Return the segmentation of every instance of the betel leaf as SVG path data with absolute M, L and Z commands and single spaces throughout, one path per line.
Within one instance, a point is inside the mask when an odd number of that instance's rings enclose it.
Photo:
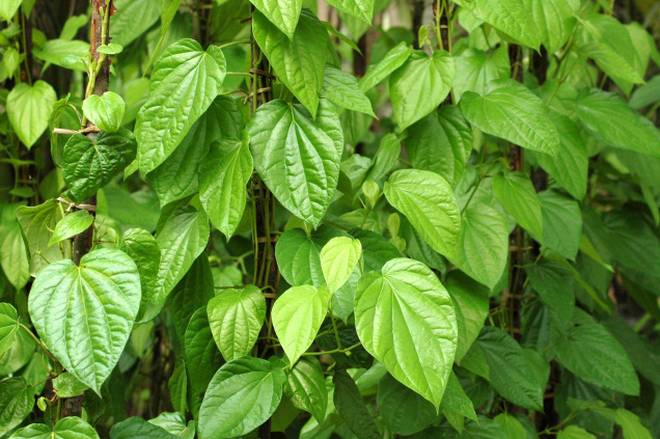
M 286 281 L 291 285 L 297 285 L 310 284 L 314 286 L 320 286 L 324 284 L 324 278 L 320 260 L 320 250 L 327 241 L 334 236 L 334 232 L 330 228 L 323 227 L 309 236 L 301 229 L 294 229 L 286 230 L 279 238 L 276 244 L 275 251 L 275 255 L 280 272 Z
M 79 210 L 68 214 L 58 221 L 51 237 L 49 240 L 48 244 L 51 245 L 55 244 L 63 240 L 68 239 L 83 232 L 89 228 L 94 221 L 94 217 L 90 213 L 85 210 Z
M 459 271 L 452 271 L 447 277 L 445 284 L 454 305 L 456 315 L 458 335 L 457 341 L 456 358 L 458 362 L 464 357 L 479 334 L 488 315 L 489 305 L 489 293 L 487 289 Z
M 521 173 L 508 173 L 503 175 L 498 175 L 493 178 L 492 184 L 494 195 L 507 212 L 515 219 L 518 224 L 535 236 L 542 236 L 543 232 L 543 219 L 540 202 L 530 178 Z
M 302 9 L 303 0 L 249 0 L 256 8 L 260 12 L 273 24 L 291 40 L 293 39 Z
M 576 25 L 576 19 L 574 16 L 578 11 L 580 3 L 572 0 L 546 0 L 542 1 L 530 1 L 533 17 L 533 21 L 538 30 L 541 42 L 546 48 L 551 55 L 557 52 L 568 40 Z
M 471 91 L 482 95 L 487 93 L 489 82 L 496 80 L 505 79 L 510 77 L 510 67 L 508 49 L 506 45 L 502 45 L 497 48 L 486 51 L 473 48 L 467 49 L 455 57 L 455 65 L 456 73 L 452 88 L 454 94 L 459 101 L 466 91 Z
M 626 149 L 654 156 L 660 158 L 660 134 L 657 128 L 649 121 L 633 110 L 620 98 L 614 94 L 595 89 L 591 89 L 579 96 L 577 100 L 577 116 L 580 122 L 591 131 L 594 136 L 607 145 L 618 148 Z
M 547 190 L 539 194 L 543 218 L 543 234 L 537 238 L 543 245 L 555 251 L 565 258 L 574 260 L 577 254 L 579 248 L 582 231 L 582 217 L 578 203 L 570 198 L 552 190 Z
M 68 398 L 82 395 L 89 387 L 79 381 L 69 372 L 64 372 L 53 379 L 53 390 L 58 398 Z
M 377 85 L 388 77 L 393 72 L 399 68 L 404 63 L 405 63 L 413 52 L 412 48 L 404 42 L 401 42 L 388 51 L 379 63 L 369 67 L 366 74 L 359 80 L 359 86 L 365 92 Z
M 272 316 L 273 326 L 284 351 L 291 365 L 294 365 L 301 355 L 310 347 L 316 336 L 327 313 L 330 294 L 325 287 L 318 288 L 308 285 L 303 285 L 290 288 L 277 298 L 272 309 Z
M 409 131 L 406 141 L 413 168 L 432 171 L 442 176 L 452 185 L 456 185 L 463 173 L 468 158 L 472 150 L 473 136 L 472 130 L 457 106 L 444 106 L 412 125 Z
M 416 433 L 431 425 L 437 418 L 437 414 L 435 409 L 432 404 L 402 384 L 397 381 L 387 373 L 378 383 L 377 392 L 377 398 L 378 408 L 384 422 L 390 431 L 406 436 Z M 449 390 L 449 384 L 445 393 L 445 399 Z
M 37 58 L 45 62 L 76 71 L 85 71 L 87 65 L 84 61 L 89 57 L 90 45 L 86 41 L 76 40 L 66 40 L 58 38 L 46 41 L 42 46 L 33 48 L 33 55 Z
M 141 173 L 147 174 L 163 162 L 181 142 L 197 119 L 205 112 L 218 94 L 224 78 L 226 69 L 225 59 L 220 48 L 212 44 L 205 52 L 198 42 L 192 39 L 182 39 L 168 47 L 155 65 L 151 80 L 151 94 L 137 115 L 135 130 L 138 146 L 138 160 Z
M 109 91 L 101 95 L 91 95 L 84 100 L 82 107 L 85 117 L 100 129 L 106 132 L 115 132 L 121 127 L 124 116 L 126 105 L 122 97 L 116 93 Z
M 230 361 L 248 355 L 254 346 L 258 337 L 266 315 L 266 302 L 261 290 L 253 285 L 249 285 L 241 289 L 232 288 L 223 290 L 208 302 L 207 309 L 208 319 L 214 339 L 225 360 Z
M 539 295 L 542 302 L 556 313 L 564 320 L 572 319 L 575 302 L 574 291 L 574 278 L 572 273 L 561 262 L 548 258 L 544 259 L 526 268 L 526 272 L 530 287 Z
M 503 139 L 525 148 L 554 155 L 559 149 L 559 134 L 553 123 L 547 117 L 548 110 L 540 99 L 522 84 L 512 80 L 504 80 L 491 83 L 489 91 L 482 95 L 471 92 L 465 92 L 459 106 L 470 123 L 486 133 Z
M 457 326 L 455 312 L 448 293 L 432 271 L 422 263 L 409 259 L 397 258 L 389 261 L 384 265 L 380 273 L 374 272 L 367 273 L 360 279 L 355 300 L 355 318 L 357 334 L 365 349 L 386 367 L 393 377 L 425 398 L 438 408 L 440 404 L 455 355 L 457 339 Z
M 575 425 L 570 425 L 559 431 L 557 435 L 557 439 L 596 439 L 596 436 L 592 434 L 580 427 Z
M 58 420 L 52 427 L 45 424 L 31 424 L 15 432 L 11 437 L 13 439 L 99 439 L 99 435 L 92 426 L 79 417 L 74 416 L 70 416 Z
M 249 126 L 250 142 L 256 170 L 281 204 L 296 216 L 316 226 L 320 223 L 334 195 L 339 173 L 340 160 L 343 141 L 339 142 L 333 129 L 339 121 L 334 115 L 327 115 L 332 125 L 325 123 L 320 116 L 315 122 L 301 106 L 289 104 L 281 100 L 275 100 L 259 107 Z
M 301 14 L 294 36 L 291 40 L 268 21 L 265 16 L 257 12 L 252 17 L 252 29 L 255 40 L 268 59 L 278 78 L 309 111 L 314 118 L 316 117 L 326 60 L 328 35 L 326 29 L 316 17 L 306 12 Z
M 48 122 L 55 103 L 57 99 L 55 91 L 46 81 L 38 80 L 31 86 L 26 83 L 20 83 L 13 88 L 6 99 L 6 111 L 12 127 L 21 141 L 28 149 L 32 147 L 48 126 Z
M 389 178 L 384 186 L 384 193 L 389 203 L 399 211 L 404 214 L 414 228 L 430 247 L 444 255 L 453 255 L 460 229 L 460 213 L 451 187 L 443 177 L 429 171 L 408 169 L 395 171 Z
M 50 263 L 60 260 L 68 255 L 68 247 L 59 245 L 50 245 L 49 243 L 52 233 L 56 225 L 63 216 L 57 200 L 51 199 L 41 204 L 36 206 L 22 206 L 16 209 L 16 217 L 20 225 L 27 242 L 30 258 L 30 272 L 33 276 Z
M 467 418 L 476 421 L 477 417 L 472 401 L 467 395 L 455 373 L 451 372 L 440 409 L 441 413 L 446 417 L 448 421 L 456 430 L 460 431 L 465 423 L 463 418 Z
M 237 437 L 248 433 L 263 423 L 267 421 L 279 405 L 286 380 L 283 370 L 277 365 L 266 360 L 249 357 L 244 357 L 229 362 L 220 368 L 213 377 L 204 396 L 200 411 L 198 422 L 200 439 L 217 439 Z
M 545 384 L 534 371 L 534 366 L 526 356 L 525 352 L 511 336 L 498 327 L 488 326 L 482 330 L 477 343 L 484 355 L 490 371 L 490 381 L 496 391 L 506 399 L 520 406 L 533 410 L 542 410 Z
M 561 339 L 556 348 L 558 362 L 578 377 L 587 382 L 629 395 L 639 395 L 639 381 L 626 352 L 616 339 L 600 324 L 584 312 L 576 308 L 574 316 L 574 325 L 568 332 L 567 336 Z
M 374 6 L 375 0 L 328 0 L 328 4 L 335 7 L 338 10 L 357 18 L 366 23 L 370 24 L 372 20 L 372 16 L 374 11 Z
M 182 439 L 194 439 L 196 430 L 194 421 L 190 421 L 186 424 L 184 416 L 178 412 L 162 412 L 155 418 L 149 420 L 148 422 L 162 428 L 171 434 Z
M 0 17 L 6 21 L 11 21 L 23 1 L 24 0 L 9 0 L 3 1 L 0 5 Z
M 152 26 L 153 26 L 160 16 L 162 0 L 116 0 L 112 3 L 116 9 L 115 13 L 110 16 L 110 31 L 111 41 L 125 47 L 136 39 Z
M 132 439 L 136 438 L 145 439 L 174 439 L 178 436 L 169 433 L 161 427 L 138 417 L 130 417 L 114 425 L 110 431 L 110 439 Z
M 333 293 L 343 286 L 355 269 L 360 259 L 362 251 L 361 244 L 359 240 L 346 237 L 337 237 L 329 240 L 322 248 L 320 254 L 320 263 L 323 274 L 330 293 Z
M 373 159 L 373 163 L 367 173 L 366 180 L 370 180 L 378 182 L 385 178 L 390 172 L 394 168 L 398 165 L 401 153 L 401 145 L 399 137 L 392 133 L 388 133 L 381 138 L 376 152 Z
M 101 386 L 117 363 L 127 341 L 140 305 L 140 281 L 136 264 L 121 250 L 101 248 L 85 254 L 77 267 L 71 260 L 58 261 L 44 268 L 37 276 L 32 286 L 28 304 L 30 316 L 37 331 L 49 350 L 71 374 L 99 394 Z M 76 331 L 69 330 L 77 327 Z
M 289 398 L 295 407 L 299 408 L 308 412 L 313 415 L 318 422 L 322 422 L 325 418 L 328 406 L 328 393 L 324 374 L 317 359 L 302 359 L 296 363 L 287 376 L 287 385 L 285 389 L 285 393 Z
M 454 61 L 450 54 L 444 51 L 435 51 L 431 57 L 420 50 L 412 54 L 403 65 L 390 76 L 389 84 L 393 115 L 393 119 L 401 131 L 427 115 L 441 104 L 449 93 L 454 77 L 455 70 Z M 434 90 L 430 94 L 429 90 Z
M 12 221 L 6 227 L 4 234 L 0 234 L 0 264 L 8 281 L 17 289 L 24 288 L 30 277 L 30 259 L 28 253 L 28 249 L 20 227 L 16 221 Z
M 35 401 L 35 389 L 28 385 L 22 377 L 12 377 L 0 382 L 0 435 L 4 435 L 19 425 L 32 411 Z
M 353 378 L 344 370 L 337 370 L 333 376 L 334 389 L 333 398 L 335 409 L 351 432 L 358 437 L 364 439 L 377 439 L 382 437 L 374 420 L 371 415 Z
M 474 198 L 467 206 L 462 213 L 461 227 L 454 254 L 448 258 L 460 269 L 474 279 L 491 289 L 495 286 L 500 279 L 507 264 L 508 250 L 508 229 L 506 219 L 501 212 L 481 200 Z
M 141 290 L 141 299 L 140 312 L 137 314 L 140 321 L 148 305 L 152 302 L 157 290 L 157 282 L 158 270 L 161 257 L 159 246 L 152 234 L 143 229 L 136 228 L 132 228 L 125 231 L 122 237 L 119 248 L 132 258 L 137 267 L 140 278 Z
M 110 182 L 112 178 L 120 172 L 135 159 L 136 151 L 136 143 L 133 135 L 129 130 L 123 129 L 113 133 L 102 132 L 93 138 L 80 134 L 72 135 L 65 145 L 62 160 L 64 179 L 68 186 L 71 197 L 76 201 L 81 202 L 95 195 L 98 190 Z
M 363 113 L 374 116 L 373 109 L 370 100 L 359 87 L 357 79 L 352 75 L 335 68 L 328 66 L 325 69 L 324 80 L 322 89 L 322 93 L 329 101 L 338 106 L 354 111 Z
M 4 375 L 13 373 L 24 366 L 30 361 L 35 349 L 35 343 L 31 335 L 25 327 L 23 327 L 16 310 L 10 303 L 0 303 L 0 374 Z
M 200 189 L 199 193 L 200 201 L 213 225 L 218 229 L 229 239 L 237 228 L 242 218 L 247 196 L 246 185 L 252 175 L 253 163 L 247 139 L 242 141 L 224 140 L 211 146 L 210 151 L 200 169 Z

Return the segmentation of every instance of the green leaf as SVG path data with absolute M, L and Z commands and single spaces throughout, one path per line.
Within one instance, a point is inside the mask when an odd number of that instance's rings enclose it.
M 296 216 L 316 226 L 321 222 L 326 210 L 333 198 L 337 184 L 343 140 L 340 142 L 334 129 L 339 122 L 335 115 L 328 115 L 329 125 L 320 116 L 315 122 L 301 106 L 288 104 L 281 100 L 275 100 L 259 107 L 249 126 L 250 142 L 256 170 L 281 204 Z
M 111 43 L 107 44 L 103 44 L 99 46 L 96 48 L 96 52 L 108 55 L 116 55 L 122 52 L 123 50 L 123 46 L 119 44 L 115 43 Z
M 22 327 L 16 310 L 11 304 L 5 303 L 0 303 L 0 374 L 5 375 L 10 374 L 18 370 L 27 364 L 33 356 L 35 345 L 33 338 L 26 328 Z
M 152 234 L 143 229 L 135 228 L 125 230 L 119 249 L 125 252 L 135 263 L 139 272 L 141 288 L 141 301 L 140 310 L 137 321 L 140 321 L 148 305 L 153 302 L 157 290 L 158 276 L 158 269 L 161 256 L 158 244 Z
M 459 271 L 453 271 L 447 276 L 446 283 L 446 287 L 451 297 L 454 307 L 456 315 L 458 335 L 456 354 L 456 360 L 459 362 L 466 354 L 478 336 L 488 315 L 489 305 L 489 291 L 484 287 L 463 274 Z
M 145 303 L 146 310 L 142 320 L 150 320 L 159 313 L 169 294 L 176 285 L 183 277 L 196 259 L 204 250 L 207 245 L 210 232 L 207 216 L 203 213 L 189 207 L 173 213 L 168 217 L 156 238 L 161 255 L 157 278 L 155 293 L 149 303 Z
M 327 241 L 338 234 L 331 229 L 326 227 L 321 227 L 309 236 L 301 229 L 290 229 L 285 231 L 276 242 L 275 253 L 276 259 L 280 273 L 289 284 L 294 286 L 308 284 L 319 287 L 325 283 L 320 258 L 320 251 Z
M 543 219 L 540 202 L 533 185 L 529 177 L 521 173 L 508 173 L 504 175 L 498 175 L 494 177 L 492 182 L 494 195 L 507 212 L 515 219 L 518 224 L 535 236 L 543 236 Z
M 582 230 L 582 216 L 578 203 L 571 199 L 551 190 L 547 190 L 538 194 L 541 203 L 543 218 L 543 233 L 542 237 L 536 237 L 543 245 L 555 251 L 562 256 L 568 259 L 574 260 L 578 252 Z
M 401 131 L 435 110 L 447 97 L 454 79 L 455 68 L 453 59 L 449 53 L 444 51 L 435 51 L 431 57 L 420 50 L 412 54 L 403 65 L 390 76 L 389 84 L 393 115 L 393 119 Z M 433 90 L 432 94 L 428 90 Z
M 449 257 L 451 262 L 471 277 L 492 290 L 500 279 L 507 265 L 508 251 L 508 228 L 506 219 L 502 213 L 483 201 L 475 198 L 471 200 L 462 213 L 461 227 L 454 255 Z
M 144 419 L 137 417 L 130 417 L 112 426 L 110 433 L 110 439 L 134 439 L 138 438 L 143 439 L 174 439 L 178 436 L 169 433 L 161 427 L 146 421 Z
M 13 88 L 6 99 L 6 111 L 12 127 L 21 141 L 28 149 L 31 148 L 44 132 L 48 126 L 48 122 L 55 103 L 57 99 L 55 91 L 46 81 L 38 80 L 31 86 L 26 83 L 20 83 Z
M 574 316 L 574 325 L 568 332 L 567 336 L 561 339 L 556 348 L 558 362 L 564 367 L 581 379 L 587 382 L 629 395 L 639 395 L 639 381 L 626 352 L 616 339 L 601 325 L 580 309 L 576 309 Z
M 0 18 L 4 19 L 5 21 L 10 22 L 18 10 L 23 1 L 24 0 L 5 0 L 0 5 Z
M 460 3 L 473 14 L 478 19 L 491 25 L 499 31 L 504 33 L 517 42 L 534 49 L 538 49 L 543 35 L 539 30 L 536 22 L 533 18 L 532 2 L 524 0 L 503 0 L 496 2 L 492 2 L 488 0 L 478 0 L 468 1 L 464 0 Z
M 0 435 L 4 435 L 19 425 L 32 411 L 35 402 L 34 389 L 26 383 L 24 379 L 20 377 L 13 377 L 0 382 Z M 0 314 L 0 319 L 2 318 L 2 314 Z
M 78 210 L 64 216 L 56 225 L 52 235 L 49 240 L 48 244 L 51 245 L 58 243 L 63 240 L 68 239 L 85 231 L 93 224 L 94 218 L 90 213 L 85 210 Z
M 557 439 L 596 439 L 596 436 L 588 432 L 582 428 L 575 425 L 570 425 L 560 431 L 557 435 Z
M 581 123 L 589 129 L 596 138 L 607 145 L 617 148 L 627 149 L 660 158 L 660 135 L 658 129 L 654 127 L 652 123 L 626 105 L 624 101 L 616 95 L 595 89 L 578 96 L 577 103 L 577 116 Z
M 69 398 L 82 395 L 89 387 L 82 383 L 69 372 L 64 372 L 53 379 L 53 390 L 58 398 Z
M 268 21 L 264 15 L 255 12 L 252 17 L 252 29 L 254 37 L 260 48 L 264 53 L 279 79 L 309 111 L 314 119 L 317 111 L 327 55 L 328 34 L 325 28 L 315 16 L 306 12 L 302 12 L 294 35 L 291 40 Z
M 435 409 L 432 404 L 402 384 L 397 381 L 387 373 L 378 383 L 377 394 L 377 401 L 379 412 L 385 424 L 391 432 L 406 436 L 416 433 L 430 426 L 437 418 L 437 414 Z
M 356 292 L 355 307 L 355 319 L 357 333 L 365 349 L 386 367 L 393 377 L 431 402 L 438 409 L 453 362 L 457 340 L 457 326 L 455 313 L 448 293 L 432 271 L 422 263 L 409 259 L 397 258 L 389 261 L 383 266 L 381 273 L 371 272 L 361 278 Z
M 530 2 L 533 16 L 533 23 L 536 25 L 541 42 L 546 48 L 550 54 L 554 54 L 566 43 L 574 29 L 576 24 L 576 20 L 574 16 L 578 11 L 580 3 L 572 0 L 546 0 L 544 1 L 534 1 Z
M 62 212 L 57 201 L 52 199 L 36 206 L 21 206 L 16 211 L 16 216 L 25 236 L 30 256 L 30 274 L 35 275 L 50 263 L 54 262 L 67 257 L 69 252 L 67 246 L 55 245 L 50 245 L 49 243 L 52 233 L 56 225 L 63 216 Z
M 279 405 L 286 380 L 286 376 L 280 367 L 266 360 L 249 357 L 244 357 L 229 362 L 220 368 L 214 376 L 209 385 L 202 404 L 198 422 L 200 439 L 215 439 L 230 438 L 247 434 L 269 419 Z
M 277 298 L 272 309 L 272 316 L 273 326 L 284 351 L 291 365 L 294 365 L 299 358 L 312 344 L 324 320 L 327 313 L 330 294 L 325 287 L 318 288 L 308 285 L 303 285 L 290 288 Z
M 466 91 L 471 91 L 483 96 L 487 93 L 490 82 L 495 80 L 506 79 L 510 77 L 510 67 L 508 49 L 507 45 L 500 45 L 498 48 L 487 51 L 471 48 L 460 53 L 455 59 L 456 73 L 452 88 L 456 99 L 460 100 L 462 96 Z
M 261 290 L 253 285 L 249 285 L 241 289 L 226 289 L 222 291 L 208 302 L 207 309 L 208 319 L 214 339 L 225 360 L 230 361 L 248 355 L 255 345 L 266 316 L 266 302 Z
M 35 47 L 33 51 L 34 57 L 48 63 L 56 65 L 64 68 L 82 72 L 86 70 L 87 66 L 86 61 L 89 58 L 90 46 L 86 41 L 76 40 L 53 39 L 47 41 L 40 47 Z
M 403 65 L 408 59 L 413 52 L 412 48 L 405 42 L 401 42 L 388 51 L 379 63 L 369 67 L 366 74 L 359 80 L 359 87 L 365 92 L 377 85 L 388 77 L 393 72 Z
M 160 16 L 162 0 L 115 0 L 112 5 L 116 8 L 116 12 L 110 16 L 110 31 L 111 41 L 125 47 L 144 33 L 153 26 Z
M 28 249 L 19 225 L 17 222 L 13 221 L 7 227 L 4 236 L 0 233 L 0 262 L 5 275 L 11 284 L 18 290 L 22 289 L 26 284 L 30 278 L 30 259 L 28 253 Z
M 491 84 L 491 88 L 485 95 L 479 95 L 473 92 L 465 92 L 459 106 L 470 123 L 486 133 L 506 140 L 516 145 L 533 150 L 555 155 L 559 148 L 559 135 L 554 125 L 548 118 L 548 111 L 543 102 L 523 85 L 511 80 L 506 81 L 497 81 Z
M 466 418 L 477 421 L 477 417 L 471 400 L 465 392 L 453 371 L 450 375 L 440 409 L 441 413 L 444 415 L 454 428 L 460 431 L 457 427 L 456 422 L 452 422 L 452 418 L 460 419 L 458 425 L 462 427 L 463 423 L 463 418 Z
M 374 154 L 373 163 L 366 176 L 366 180 L 371 180 L 377 182 L 381 181 L 385 177 L 398 165 L 401 152 L 401 144 L 399 138 L 393 133 L 388 133 L 381 138 L 375 156 Z
M 543 406 L 543 396 L 546 383 L 535 373 L 534 366 L 529 360 L 524 351 L 512 337 L 501 329 L 493 326 L 487 326 L 482 331 L 477 343 L 484 355 L 490 370 L 490 381 L 495 390 L 504 398 L 516 404 L 529 409 L 541 411 Z
M 212 44 L 205 52 L 198 42 L 192 39 L 183 39 L 169 46 L 155 65 L 151 80 L 151 94 L 138 114 L 135 127 L 135 134 L 138 144 L 138 159 L 140 171 L 145 175 L 159 166 L 175 149 L 179 145 L 198 118 L 206 111 L 218 94 L 225 76 L 226 68 L 225 59 L 219 47 Z
M 642 109 L 654 103 L 660 102 L 660 75 L 656 75 L 634 91 L 628 103 L 630 107 L 636 110 Z
M 331 294 L 343 286 L 356 268 L 361 256 L 362 250 L 361 244 L 359 240 L 346 237 L 336 237 L 328 241 L 321 250 L 320 255 L 320 263 L 326 283 Z
M 406 143 L 413 167 L 417 169 L 432 171 L 442 176 L 452 185 L 456 185 L 463 173 L 466 163 L 472 150 L 473 138 L 472 130 L 457 106 L 443 106 L 437 111 L 433 112 L 413 125 L 408 132 Z
M 326 386 L 326 382 L 318 360 L 314 359 L 302 359 L 296 363 L 287 376 L 288 380 L 288 384 L 285 389 L 285 392 L 295 407 L 299 408 L 308 412 L 320 423 L 325 419 L 328 405 L 328 392 Z
M 10 303 L 0 302 L 0 354 L 4 353 L 15 343 L 16 335 L 21 329 L 20 323 L 16 309 Z
M 119 250 L 101 248 L 88 253 L 81 260 L 79 267 L 70 260 L 62 260 L 49 265 L 38 274 L 31 289 L 28 305 L 33 325 L 50 351 L 72 375 L 99 394 L 101 386 L 117 363 L 127 341 L 140 306 L 140 280 L 136 265 L 127 255 Z M 78 328 L 73 333 L 69 328 Z
M 328 0 L 328 4 L 335 7 L 339 11 L 355 17 L 368 24 L 371 24 L 375 0 Z
M 301 13 L 303 2 L 302 0 L 249 0 L 256 8 L 260 12 L 273 24 L 291 40 L 293 40 Z
M 360 439 L 377 439 L 383 437 L 380 432 L 369 411 L 355 382 L 345 370 L 337 370 L 333 376 L 334 389 L 333 398 L 336 411 L 341 417 L 350 431 Z
M 247 196 L 246 186 L 252 174 L 253 163 L 247 139 L 240 141 L 223 141 L 213 144 L 207 157 L 200 169 L 200 201 L 213 225 L 223 233 L 227 239 L 231 237 L 240 223 L 245 207 Z
M 354 111 L 363 113 L 368 115 L 375 116 L 373 110 L 371 102 L 364 92 L 359 87 L 357 79 L 351 74 L 326 65 L 322 93 L 329 101 L 338 106 Z
M 77 202 L 81 202 L 95 195 L 97 191 L 110 182 L 114 176 L 120 172 L 135 159 L 136 151 L 136 144 L 134 136 L 129 130 L 122 129 L 114 133 L 101 132 L 97 137 L 90 137 L 80 134 L 76 134 L 70 137 L 64 147 L 64 152 L 62 160 L 64 179 L 68 186 L 71 197 Z
M 400 212 L 404 214 L 414 228 L 429 246 L 443 255 L 452 255 L 457 242 L 460 226 L 460 213 L 451 187 L 444 178 L 430 171 L 408 169 L 395 171 L 384 185 L 384 193 L 388 202 Z
M 169 433 L 173 434 L 177 437 L 184 439 L 194 439 L 195 435 L 195 425 L 194 421 L 190 421 L 186 424 L 185 418 L 183 417 L 181 413 L 175 412 L 162 412 L 155 418 L 149 420 L 148 422 L 154 425 L 156 425 L 162 428 Z
M 505 413 L 501 413 L 494 418 L 494 421 L 498 423 L 501 427 L 502 431 L 505 433 L 505 437 L 509 439 L 526 439 L 529 437 L 529 433 L 516 417 L 510 414 Z
M 544 258 L 544 259 L 530 266 L 525 269 L 528 280 L 531 287 L 538 295 L 542 302 L 564 319 L 567 320 L 572 319 L 575 302 L 574 291 L 574 278 L 572 273 L 562 263 L 550 259 Z
M 120 129 L 124 116 L 126 105 L 122 97 L 116 93 L 109 91 L 101 95 L 91 95 L 84 100 L 82 106 L 85 117 L 100 129 L 106 132 L 114 132 Z
M 92 426 L 80 418 L 73 416 L 59 419 L 56 424 L 51 427 L 44 424 L 32 424 L 17 431 L 10 437 L 13 439 L 99 439 L 99 436 Z

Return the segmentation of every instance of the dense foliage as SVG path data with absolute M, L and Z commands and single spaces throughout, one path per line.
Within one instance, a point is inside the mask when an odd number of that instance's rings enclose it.
M 0 436 L 15 439 L 158 438 L 481 438 L 660 438 L 660 133 L 658 129 L 660 4 L 651 0 L 135 0 L 0 0 Z

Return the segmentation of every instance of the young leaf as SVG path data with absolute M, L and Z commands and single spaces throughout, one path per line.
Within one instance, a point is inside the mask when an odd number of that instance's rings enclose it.
M 315 122 L 302 107 L 279 100 L 274 100 L 260 107 L 249 125 L 250 143 L 256 170 L 281 204 L 296 216 L 316 226 L 320 223 L 334 195 L 338 177 L 341 153 L 340 145 L 343 150 L 343 141 L 339 143 L 332 126 L 321 121 L 321 114 Z M 328 119 L 333 123 L 339 122 L 335 115 L 328 115 Z
M 384 186 L 384 193 L 389 203 L 399 211 L 404 214 L 422 238 L 435 250 L 444 255 L 452 255 L 456 245 L 460 228 L 460 213 L 452 189 L 445 179 L 432 172 L 419 170 L 408 169 L 397 171 L 391 174 Z
M 0 18 L 8 22 L 10 22 L 16 13 L 21 4 L 24 0 L 5 0 L 0 5 Z
M 110 16 L 110 31 L 111 41 L 126 47 L 133 41 L 150 29 L 160 16 L 161 10 L 162 0 L 114 0 L 113 5 L 117 11 Z
M 303 0 L 249 0 L 256 8 L 260 12 L 273 24 L 291 40 L 293 40 L 294 36 L 302 10 Z
M 106 132 L 115 132 L 121 127 L 124 116 L 126 105 L 122 97 L 116 93 L 109 91 L 101 95 L 91 95 L 84 100 L 82 106 L 85 117 L 100 129 Z
M 535 236 L 542 236 L 543 232 L 543 219 L 540 202 L 530 178 L 521 173 L 509 173 L 504 175 L 498 175 L 494 177 L 492 182 L 494 195 L 507 212 L 515 219 L 518 224 Z
M 93 224 L 94 218 L 90 213 L 85 210 L 79 210 L 68 214 L 58 221 L 52 235 L 49 240 L 48 245 L 53 245 L 63 240 L 68 239 L 85 231 Z
M 273 326 L 284 351 L 291 365 L 294 365 L 301 355 L 310 347 L 316 336 L 327 313 L 330 295 L 325 287 L 317 288 L 307 285 L 303 285 L 290 288 L 277 298 L 272 309 Z
M 26 243 L 18 223 L 13 220 L 7 227 L 3 237 L 0 233 L 0 263 L 7 279 L 16 289 L 20 289 L 24 287 L 30 278 L 30 260 Z
M 158 276 L 158 272 L 161 255 L 158 244 L 152 234 L 143 229 L 135 228 L 131 228 L 124 232 L 119 248 L 127 254 L 135 262 L 140 276 L 141 292 L 141 301 L 140 310 L 137 321 L 140 321 L 145 312 L 148 305 L 153 302 L 157 290 Z
M 15 432 L 11 437 L 14 439 L 99 439 L 99 436 L 92 426 L 79 417 L 73 416 L 69 416 L 58 420 L 56 424 L 52 427 L 45 424 L 31 424 Z
M 322 93 L 329 101 L 338 106 L 354 111 L 360 112 L 368 115 L 375 116 L 373 110 L 370 100 L 359 87 L 357 80 L 353 75 L 332 67 L 328 66 L 325 69 L 324 80 L 322 89 Z
M 285 389 L 285 393 L 296 407 L 306 411 L 313 415 L 318 422 L 322 422 L 325 419 L 328 405 L 328 393 L 324 376 L 318 361 L 314 359 L 302 359 L 296 363 L 287 377 L 288 383 Z
M 334 234 L 331 229 L 323 227 L 309 237 L 302 229 L 291 229 L 287 230 L 281 235 L 276 244 L 275 251 L 276 260 L 281 274 L 288 283 L 294 286 L 308 284 L 319 287 L 325 283 L 320 258 L 320 251 L 323 246 Z
M 63 260 L 49 265 L 38 274 L 32 286 L 28 304 L 31 319 L 40 336 L 50 351 L 72 375 L 99 394 L 101 386 L 117 363 L 127 341 L 140 305 L 140 280 L 136 265 L 127 255 L 119 250 L 101 248 L 88 253 L 81 260 L 79 267 L 70 260 Z M 73 333 L 69 328 L 78 328 Z
M 261 290 L 251 284 L 241 289 L 225 289 L 209 301 L 207 307 L 208 319 L 214 339 L 225 360 L 230 361 L 248 355 L 256 342 L 266 315 L 266 302 Z
M 359 19 L 365 23 L 370 24 L 372 20 L 372 16 L 374 11 L 374 6 L 375 0 L 328 0 L 328 4 L 335 7 L 338 10 Z
M 204 113 L 219 93 L 226 71 L 226 64 L 224 56 L 220 48 L 212 45 L 204 52 L 198 42 L 192 39 L 182 39 L 168 47 L 155 65 L 151 80 L 151 94 L 138 114 L 135 127 L 135 135 L 137 139 L 139 168 L 143 174 L 147 174 L 163 162 L 181 142 L 197 119 Z
M 362 248 L 359 240 L 354 239 L 347 237 L 336 237 L 327 242 L 321 250 L 320 255 L 320 263 L 326 283 L 331 294 L 341 288 L 351 275 L 355 269 L 361 257 Z
M 412 48 L 404 42 L 401 42 L 388 51 L 383 58 L 378 64 L 369 67 L 366 74 L 359 80 L 359 87 L 365 92 L 377 85 L 388 77 L 393 72 L 399 68 L 404 63 L 405 63 L 413 52 Z
M 401 131 L 427 115 L 441 104 L 449 93 L 455 74 L 454 60 L 448 52 L 438 51 L 429 56 L 423 52 L 419 51 L 412 54 L 404 64 L 392 74 L 389 81 L 393 115 L 393 119 Z M 434 90 L 430 94 L 429 90 Z
M 286 377 L 282 369 L 278 366 L 266 360 L 249 357 L 243 357 L 229 362 L 222 366 L 213 377 L 204 396 L 200 411 L 198 423 L 200 439 L 213 439 L 232 438 L 246 434 L 268 420 L 279 405 Z
M 506 79 L 510 77 L 510 67 L 508 49 L 506 45 L 500 45 L 498 48 L 487 51 L 471 48 L 464 51 L 455 57 L 455 61 L 456 73 L 452 88 L 455 96 L 459 102 L 463 94 L 467 91 L 471 91 L 481 95 L 487 94 L 489 83 L 496 80 Z
M 365 349 L 386 367 L 389 373 L 400 382 L 425 398 L 438 408 L 452 367 L 457 341 L 457 326 L 455 313 L 448 293 L 430 269 L 420 262 L 403 258 L 396 258 L 387 262 L 379 273 L 369 272 L 360 279 L 355 300 L 355 319 L 357 333 Z
M 38 80 L 31 86 L 26 83 L 20 83 L 13 88 L 6 99 L 6 111 L 12 127 L 21 141 L 28 149 L 31 148 L 48 126 L 48 122 L 57 98 L 54 89 L 46 81 Z

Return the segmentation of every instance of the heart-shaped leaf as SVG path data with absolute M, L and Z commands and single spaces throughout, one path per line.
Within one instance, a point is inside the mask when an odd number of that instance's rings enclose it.
M 85 99 L 82 106 L 85 117 L 103 131 L 108 132 L 116 132 L 121 126 L 125 111 L 126 105 L 122 97 L 116 93 L 109 91 L 100 96 L 98 95 L 92 95 Z
M 22 83 L 13 88 L 7 97 L 6 105 L 6 109 L 9 120 L 14 130 L 19 138 L 25 145 L 29 149 L 36 142 L 48 126 L 48 121 L 57 98 L 54 89 L 46 82 L 39 80 L 31 86 L 26 83 Z

